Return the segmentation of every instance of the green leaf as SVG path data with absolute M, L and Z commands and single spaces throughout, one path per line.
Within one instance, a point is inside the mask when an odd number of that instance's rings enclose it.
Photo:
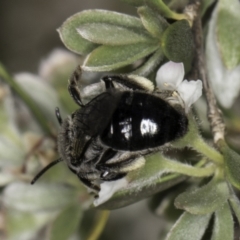
M 240 155 L 236 152 L 229 148 L 227 144 L 223 141 L 222 141 L 219 143 L 220 149 L 224 157 L 224 160 L 227 178 L 231 183 L 234 186 L 239 189 L 240 189 Z
M 48 123 L 44 115 L 40 109 L 37 108 L 35 103 L 32 99 L 19 85 L 12 77 L 7 71 L 4 66 L 0 63 L 0 78 L 7 83 L 24 102 L 33 115 L 37 121 L 39 125 L 43 130 L 46 134 L 52 134 L 52 129 L 50 128 Z
M 137 7 L 145 5 L 145 0 L 120 0 L 123 2 L 133 6 Z
M 82 54 L 87 54 L 97 47 L 98 45 L 89 41 L 85 39 L 78 33 L 77 29 L 86 24 L 92 24 L 94 23 L 99 24 L 103 24 L 114 25 L 120 27 L 126 28 L 133 31 L 137 33 L 141 33 L 144 29 L 141 23 L 140 19 L 124 14 L 103 10 L 87 10 L 76 14 L 67 19 L 59 29 L 60 36 L 64 44 L 71 50 L 77 53 Z
M 215 213 L 214 223 L 213 234 L 211 240 L 224 240 L 228 239 L 230 240 L 234 239 L 234 226 L 233 219 L 230 207 L 227 201 L 222 208 L 218 209 Z
M 18 177 L 13 174 L 9 173 L 8 169 L 5 170 L 7 171 L 3 171 L 2 169 L 0 176 L 0 187 L 3 187 L 9 184 L 17 179 L 17 178 Z
M 179 184 L 154 195 L 149 199 L 148 204 L 149 207 L 152 212 L 157 215 L 164 219 L 173 223 L 175 223 L 180 216 L 182 215 L 183 211 L 174 207 L 174 203 L 175 199 L 178 195 L 184 191 L 191 185 L 191 181 L 185 181 Z
M 175 224 L 172 228 L 167 236 L 166 240 L 201 240 L 204 233 L 208 226 L 209 221 L 211 217 L 211 214 L 201 215 L 193 215 L 189 213 L 186 212 L 182 214 L 182 215 Z
M 59 125 L 56 118 L 55 112 L 54 110 L 56 106 L 61 107 L 60 103 L 58 99 L 58 96 L 54 88 L 51 86 L 45 81 L 36 75 L 35 75 L 28 73 L 20 73 L 15 75 L 15 80 L 16 82 L 22 89 L 31 99 L 34 104 L 35 102 L 35 108 L 40 112 L 41 112 L 44 117 L 45 122 L 53 124 L 54 122 L 55 126 Z
M 152 39 L 150 35 L 146 33 L 145 29 L 142 29 L 142 31 L 129 28 L 107 23 L 87 23 L 89 24 L 84 24 L 77 28 L 77 30 L 81 36 L 89 41 L 97 44 L 110 45 L 114 46 L 115 45 L 125 45 L 138 43 L 142 42 L 146 42 Z
M 141 66 L 132 72 L 130 73 L 132 74 L 146 77 L 156 69 L 159 65 L 162 60 L 163 60 L 164 56 L 161 48 L 160 48 L 152 54 Z
M 50 227 L 49 238 L 51 240 L 64 240 L 69 239 L 69 238 L 76 230 L 80 223 L 80 221 L 82 217 L 82 210 L 80 205 L 79 204 L 75 204 L 63 209 L 63 210 L 55 219 Z
M 36 231 L 37 229 L 37 222 L 34 215 L 30 213 L 25 213 L 17 211 L 13 210 L 15 211 L 8 210 L 6 216 L 6 224 L 8 236 L 9 239 L 21 239 L 22 235 L 26 234 L 27 232 L 28 236 L 32 231 Z
M 66 81 L 71 75 L 73 71 L 74 66 L 79 65 L 80 61 L 79 57 L 67 50 L 59 49 L 53 49 L 50 53 L 41 63 L 39 67 L 39 76 L 43 79 L 54 88 L 55 94 L 57 91 L 57 96 L 62 106 L 68 113 L 63 112 L 63 109 L 58 105 L 60 109 L 63 116 L 76 110 L 77 106 L 70 96 L 70 94 L 66 94 Z M 51 110 L 55 109 L 56 106 Z
M 168 24 L 164 18 L 163 18 L 155 12 L 148 7 L 147 6 L 143 6 L 138 8 L 138 13 L 141 19 L 143 25 L 148 32 L 153 36 L 157 38 L 160 38 L 162 35 L 163 31 L 167 28 Z
M 20 141 L 19 143 L 14 139 L 19 140 L 21 140 L 20 136 L 14 131 L 14 127 L 10 125 L 11 126 L 5 126 L 5 129 L 0 138 L 0 167 L 3 168 L 12 168 L 19 167 L 19 168 L 24 164 L 25 154 L 25 150 L 23 145 Z M 14 178 L 14 173 L 13 176 Z
M 117 46 L 101 46 L 96 49 L 91 53 L 87 57 L 83 65 L 83 70 L 88 71 L 112 71 L 119 68 L 130 64 L 135 62 L 140 59 L 147 56 L 152 53 L 159 48 L 158 43 L 153 43 L 149 42 L 147 43 L 141 43 L 129 45 Z
M 164 56 L 161 48 L 160 48 L 150 56 L 141 66 L 132 72 L 130 73 L 132 74 L 141 76 L 145 77 L 149 76 L 149 74 L 153 72 L 159 65 L 162 60 L 163 60 Z
M 217 34 L 218 44 L 222 57 L 223 62 L 228 69 L 232 69 L 236 67 L 236 66 L 240 64 L 240 27 L 239 29 L 240 23 L 240 2 L 237 0 L 232 0 L 230 5 L 228 0 L 220 0 L 218 7 L 217 30 Z
M 9 185 L 5 188 L 3 196 L 3 201 L 7 207 L 27 212 L 32 211 L 41 211 L 39 210 L 45 211 L 56 210 L 64 207 L 68 205 L 77 199 L 77 193 L 70 186 L 58 184 L 41 184 L 37 183 L 34 185 L 29 184 L 20 182 L 16 182 Z
M 238 220 L 239 225 L 240 223 L 240 202 L 234 191 L 232 189 L 231 194 L 231 195 L 229 199 L 229 202 L 232 208 L 234 213 Z
M 7 234 L 7 239 L 16 240 L 20 240 L 20 239 L 24 240 L 35 239 L 38 234 L 40 229 L 44 227 L 53 217 L 55 213 L 51 212 L 35 212 L 34 214 L 27 212 L 23 212 L 11 209 L 6 209 L 8 210 L 4 212 L 7 214 L 3 216 L 6 218 L 4 218 L 6 226 Z
M 80 24 L 85 23 L 84 19 L 85 18 L 81 16 L 85 13 L 83 12 L 74 15 L 67 19 L 63 24 L 58 30 L 61 39 L 65 46 L 70 50 L 76 53 L 85 55 L 91 52 L 92 50 L 98 46 L 98 45 L 91 42 L 81 37 L 77 31 L 77 26 L 78 28 Z
M 226 182 L 224 181 L 218 181 L 217 179 L 213 179 L 212 181 L 200 188 L 190 190 L 179 195 L 175 200 L 175 206 L 178 208 L 183 209 L 191 213 L 192 214 L 206 214 L 211 213 L 220 208 L 227 200 L 229 196 L 229 190 Z
M 170 60 L 176 62 L 182 62 L 187 66 L 188 68 L 191 63 L 193 55 L 193 38 L 190 26 L 187 20 L 181 20 L 172 24 L 167 28 L 163 34 L 162 39 L 161 45 L 163 49 L 163 51 L 166 57 Z

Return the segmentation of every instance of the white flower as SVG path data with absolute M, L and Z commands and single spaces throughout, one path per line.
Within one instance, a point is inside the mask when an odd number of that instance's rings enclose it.
M 110 199 L 114 194 L 116 192 L 120 189 L 121 189 L 128 185 L 128 182 L 126 178 L 123 178 L 115 181 L 111 181 L 107 182 L 107 181 L 100 184 L 100 189 L 101 189 L 99 193 L 98 194 L 98 198 L 93 202 L 94 206 L 98 206 Z
M 202 84 L 201 80 L 195 80 L 197 81 L 191 80 L 192 81 L 184 80 L 183 82 L 184 74 L 185 74 L 184 69 L 183 63 L 177 63 L 170 61 L 160 67 L 157 73 L 156 78 L 156 82 L 159 89 L 164 90 L 177 91 L 179 95 L 183 101 L 185 106 L 185 111 L 188 112 L 191 105 L 196 101 L 197 101 L 202 94 Z

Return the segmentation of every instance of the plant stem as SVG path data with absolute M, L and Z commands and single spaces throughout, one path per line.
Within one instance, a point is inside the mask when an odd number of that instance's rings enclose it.
M 97 221 L 92 230 L 89 237 L 88 236 L 87 240 L 97 240 L 100 236 L 103 231 L 107 221 L 109 217 L 109 213 L 111 212 L 108 211 L 101 211 L 99 214 Z
M 32 114 L 38 122 L 40 126 L 46 134 L 52 135 L 52 131 L 48 124 L 44 115 L 36 105 L 34 101 L 31 98 L 18 84 L 10 75 L 2 64 L 0 62 L 0 78 L 2 78 L 18 95 L 25 103 L 29 109 L 32 113 Z
M 153 9 L 159 12 L 160 14 L 161 15 L 167 18 L 168 18 L 176 20 L 180 20 L 184 19 L 189 20 L 187 15 L 185 14 L 180 14 L 173 11 L 161 0 L 149 0 L 145 2 L 148 5 Z
M 205 62 L 205 56 L 203 46 L 203 37 L 201 21 L 200 14 L 200 2 L 201 1 L 197 0 L 195 1 L 196 9 L 196 17 L 193 24 L 193 28 L 194 34 L 193 33 L 196 48 L 196 52 L 195 61 L 198 77 L 202 80 L 203 84 L 203 86 L 206 96 L 208 107 L 208 117 L 211 127 L 214 139 L 214 143 L 218 146 L 219 139 L 220 140 L 224 140 L 224 136 L 225 126 L 223 118 L 221 112 L 218 107 L 217 105 L 215 96 L 209 84 L 209 82 L 207 76 Z
M 200 168 L 202 167 L 196 167 L 189 165 L 181 163 L 180 162 L 164 158 L 163 160 L 162 158 L 162 163 L 166 169 L 170 172 L 180 173 L 181 174 L 193 177 L 207 177 L 213 175 L 215 171 L 216 167 L 217 166 L 212 165 L 207 167 Z M 204 159 L 202 160 L 206 163 L 207 162 L 206 159 Z
M 223 164 L 224 160 L 222 155 L 220 153 L 210 146 L 204 141 L 199 137 L 192 142 L 191 142 L 190 146 L 208 158 L 212 161 L 218 164 Z

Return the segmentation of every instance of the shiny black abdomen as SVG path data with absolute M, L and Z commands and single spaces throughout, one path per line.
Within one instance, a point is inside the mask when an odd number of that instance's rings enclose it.
M 182 136 L 187 132 L 188 120 L 184 113 L 180 113 L 165 101 L 151 94 L 141 92 L 137 92 L 125 91 L 127 92 L 122 92 L 116 108 L 113 113 L 110 121 L 105 128 L 100 137 L 103 143 L 110 147 L 117 150 L 136 151 L 160 146 Z

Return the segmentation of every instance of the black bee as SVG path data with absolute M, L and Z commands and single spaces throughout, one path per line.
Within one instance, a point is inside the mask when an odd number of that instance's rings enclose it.
M 144 163 L 142 156 L 158 151 L 164 145 L 185 135 L 188 129 L 188 120 L 183 108 L 173 100 L 173 92 L 162 92 L 158 89 L 154 87 L 151 81 L 144 78 L 132 75 L 125 75 L 107 76 L 103 77 L 101 83 L 95 84 L 101 93 L 96 93 L 89 102 L 84 103 L 81 94 L 81 90 L 78 85 L 81 75 L 81 69 L 79 66 L 69 80 L 68 90 L 73 99 L 80 107 L 70 116 L 63 121 L 57 107 L 56 111 L 56 115 L 61 127 L 58 136 L 58 151 L 61 158 L 51 163 L 45 168 L 33 179 L 32 184 L 48 169 L 52 166 L 61 161 L 65 161 L 72 172 L 74 172 L 83 183 L 92 190 L 99 191 L 99 185 L 101 181 L 111 181 L 119 179 L 123 177 L 129 172 L 141 167 Z

